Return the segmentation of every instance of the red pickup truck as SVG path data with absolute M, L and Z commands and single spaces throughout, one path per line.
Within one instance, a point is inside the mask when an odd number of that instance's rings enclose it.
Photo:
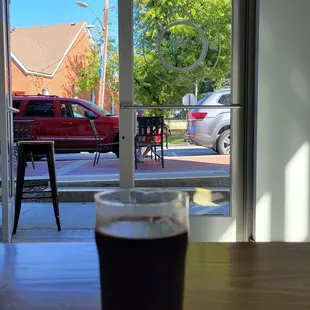
M 113 115 L 91 102 L 85 100 L 68 98 L 62 98 L 55 96 L 47 96 L 40 95 L 36 96 L 13 96 L 13 107 L 19 109 L 20 112 L 14 115 L 14 120 L 34 120 L 34 135 L 36 139 L 45 140 L 51 140 L 55 141 L 55 151 L 59 153 L 75 153 L 83 151 L 94 152 L 96 149 L 96 141 L 89 122 L 89 118 L 94 119 L 98 132 L 104 139 L 104 143 L 107 143 L 107 147 L 103 148 L 103 152 L 113 152 L 119 157 L 119 149 L 118 144 L 112 146 L 108 143 L 119 142 L 119 120 L 118 116 Z

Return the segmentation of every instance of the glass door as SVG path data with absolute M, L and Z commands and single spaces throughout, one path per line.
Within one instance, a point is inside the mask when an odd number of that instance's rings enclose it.
M 246 178 L 251 176 L 247 175 L 247 157 L 253 149 L 246 149 L 246 132 L 248 109 L 246 99 L 249 57 L 249 49 L 245 48 L 249 37 L 254 37 L 255 33 L 250 33 L 247 23 L 255 21 L 249 19 L 250 8 L 245 0 L 138 1 L 119 1 L 120 104 L 120 183 L 121 187 L 173 187 L 189 192 L 191 199 L 190 216 L 192 241 L 242 241 L 246 239 L 245 235 L 245 200 L 247 196 Z M 163 116 L 167 127 L 168 150 L 164 142 L 164 168 L 161 161 L 161 146 L 138 149 L 139 162 L 135 170 L 135 150 L 134 139 L 137 123 L 136 119 L 137 109 L 143 110 L 143 116 Z
M 1 44 L 0 53 L 0 103 L 0 123 L 1 129 L 0 133 L 1 143 L 1 195 L 2 217 L 2 242 L 10 242 L 12 233 L 14 209 L 14 176 L 13 165 L 14 155 L 13 132 L 13 117 L 14 109 L 12 106 L 11 90 L 10 71 L 10 59 L 9 30 L 9 1 L 5 0 L 1 0 L 0 12 L 2 20 L 0 27 L 0 40 Z

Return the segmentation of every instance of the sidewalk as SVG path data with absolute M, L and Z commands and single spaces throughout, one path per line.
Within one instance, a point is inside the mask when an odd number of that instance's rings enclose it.
M 147 177 L 165 178 L 176 177 L 185 177 L 201 175 L 206 176 L 222 175 L 229 176 L 230 166 L 230 156 L 225 156 L 215 155 L 211 153 L 206 153 L 206 149 L 195 149 L 194 155 L 189 156 L 187 155 L 193 152 L 190 148 L 181 147 L 169 150 L 165 150 L 165 168 L 161 168 L 161 163 L 147 157 L 143 163 L 138 164 L 138 168 L 135 172 L 136 178 Z M 85 154 L 56 154 L 56 173 L 58 181 L 65 180 L 89 180 L 101 178 L 105 180 L 119 179 L 120 160 L 112 153 L 102 154 L 99 164 L 93 167 L 94 154 Z M 26 169 L 26 179 L 30 180 L 37 179 L 48 179 L 48 172 L 46 162 L 47 161 L 43 160 L 35 163 L 35 170 L 30 163 Z M 16 161 L 14 167 L 16 172 Z
M 23 203 L 21 213 L 18 229 L 16 234 L 13 238 L 13 242 L 73 242 L 82 242 L 93 241 L 94 236 L 95 218 L 95 203 L 60 203 L 60 219 L 62 227 L 62 231 L 58 233 L 56 226 L 52 205 L 51 203 Z M 194 204 L 190 206 L 190 212 L 191 218 L 197 216 L 223 215 L 225 216 L 229 215 L 229 204 L 228 203 L 217 206 L 202 207 Z M 0 207 L 0 232 L 1 228 L 1 205 Z
M 98 186 L 112 186 L 113 181 L 119 181 L 120 162 L 113 153 L 103 154 L 99 164 L 93 167 L 94 154 L 56 154 L 56 169 L 57 179 L 60 185 L 59 190 L 60 195 L 68 195 L 67 191 L 77 199 L 68 200 L 77 202 L 71 203 L 60 202 L 60 214 L 63 231 L 57 232 L 51 203 L 39 203 L 33 202 L 23 203 L 18 232 L 12 242 L 67 241 L 92 241 L 95 213 L 95 206 L 93 202 L 79 202 L 81 194 L 76 192 L 98 190 Z M 204 187 L 207 182 L 209 187 L 215 186 L 218 191 L 220 182 L 229 184 L 230 166 L 230 157 L 217 155 L 213 152 L 205 149 L 180 146 L 165 151 L 165 168 L 162 168 L 160 163 L 150 158 L 146 158 L 144 163 L 138 164 L 138 168 L 135 172 L 136 186 L 158 186 L 162 187 L 164 183 L 169 183 L 169 187 L 174 181 L 174 186 L 185 186 Z M 229 214 L 229 198 L 224 201 L 206 205 L 193 202 L 190 207 L 190 213 L 191 217 L 216 215 L 225 216 Z M 48 179 L 48 173 L 46 161 L 35 162 L 35 169 L 29 164 L 26 170 L 26 178 L 29 180 Z M 0 206 L 0 227 L 1 225 L 1 204 Z M 96 186 L 93 190 L 90 186 Z M 92 198 L 94 193 L 90 193 Z M 225 181 L 218 180 L 223 178 Z

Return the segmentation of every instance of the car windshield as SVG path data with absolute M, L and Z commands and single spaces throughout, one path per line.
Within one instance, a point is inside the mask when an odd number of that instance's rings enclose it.
M 211 92 L 209 92 L 197 102 L 197 105 L 202 105 L 206 100 L 208 98 L 214 93 Z
M 111 113 L 98 106 L 92 102 L 85 100 L 80 100 L 87 105 L 91 106 L 94 109 L 100 113 L 106 116 L 106 115 L 110 115 Z

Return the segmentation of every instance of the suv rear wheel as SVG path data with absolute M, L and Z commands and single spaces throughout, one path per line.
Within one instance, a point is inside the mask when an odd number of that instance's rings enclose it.
M 217 150 L 219 154 L 225 155 L 229 155 L 230 153 L 230 130 L 226 130 L 221 134 L 217 140 Z

